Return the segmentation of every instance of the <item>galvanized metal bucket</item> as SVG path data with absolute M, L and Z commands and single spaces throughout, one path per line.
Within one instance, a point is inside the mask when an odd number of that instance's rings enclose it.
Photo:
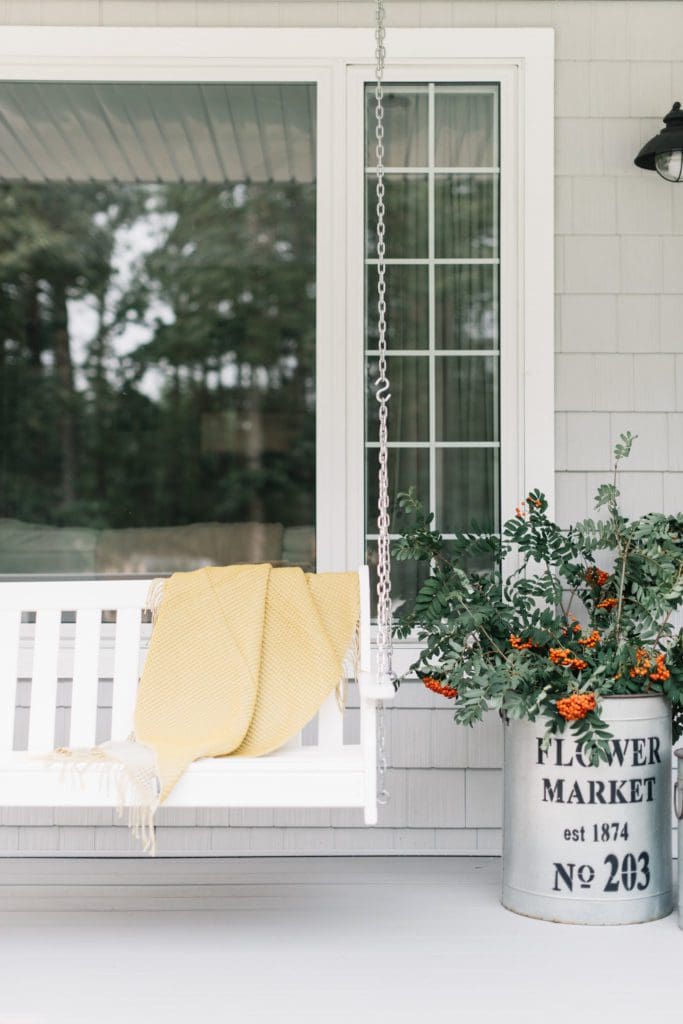
M 678 869 L 678 915 L 679 927 L 683 929 L 683 827 L 681 823 L 683 819 L 683 748 L 679 748 L 674 751 L 677 761 L 677 780 L 674 786 L 674 807 L 678 825 L 677 833 Z
M 518 913 L 555 922 L 602 925 L 640 923 L 666 916 L 673 909 L 671 839 L 671 713 L 667 701 L 657 694 L 604 698 L 604 717 L 612 732 L 611 763 L 593 767 L 586 762 L 569 732 L 553 739 L 547 752 L 542 750 L 545 722 L 510 721 L 505 729 L 503 906 Z

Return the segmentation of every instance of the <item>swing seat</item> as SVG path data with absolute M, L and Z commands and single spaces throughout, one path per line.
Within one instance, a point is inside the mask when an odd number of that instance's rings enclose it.
M 0 582 L 0 806 L 51 807 L 95 807 L 116 805 L 116 787 L 105 785 L 105 772 L 95 764 L 82 773 L 65 772 L 36 758 L 58 746 L 87 747 L 111 738 L 122 741 L 132 732 L 136 693 L 151 633 L 146 607 L 149 580 Z M 163 806 L 173 807 L 363 808 L 366 825 L 377 822 L 376 708 L 378 701 L 393 697 L 393 686 L 379 683 L 371 675 L 369 571 L 365 566 L 359 570 L 361 602 L 359 691 L 360 742 L 344 743 L 343 715 L 333 693 L 318 711 L 316 724 L 273 753 L 257 758 L 203 758 L 190 765 Z

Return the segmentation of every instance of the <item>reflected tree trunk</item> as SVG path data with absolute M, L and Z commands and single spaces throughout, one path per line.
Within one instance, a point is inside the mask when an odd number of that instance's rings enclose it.
M 7 400 L 5 338 L 0 335 L 0 438 L 2 442 L 0 446 L 0 517 L 8 514 L 4 500 L 7 491 L 8 475 L 8 459 L 11 436 L 9 429 L 9 418 L 7 408 Z
M 59 429 L 61 456 L 61 502 L 64 507 L 73 503 L 76 497 L 77 458 L 76 449 L 76 435 L 74 409 L 74 378 L 68 326 L 68 315 L 65 284 L 61 281 L 53 284 L 52 290 L 53 296 L 54 347 L 55 367 L 58 391 Z
M 171 426 L 171 447 L 167 454 L 169 461 L 170 474 L 169 478 L 174 484 L 169 493 L 168 514 L 170 523 L 177 524 L 180 520 L 180 513 L 182 506 L 183 469 L 182 426 L 181 408 L 182 404 L 182 393 L 181 370 L 180 365 L 176 364 L 172 370 L 171 400 L 173 412 L 173 420 Z
M 105 374 L 105 359 L 107 332 L 105 321 L 106 311 L 106 290 L 101 290 L 97 296 L 97 309 L 98 323 L 96 335 L 91 347 L 93 366 L 92 386 L 94 401 L 94 423 L 92 427 L 95 439 L 94 447 L 95 477 L 98 496 L 104 500 L 107 494 L 106 445 L 107 392 Z
M 42 336 L 43 330 L 38 299 L 38 288 L 35 280 L 29 280 L 26 287 L 25 332 L 25 339 L 31 366 L 35 368 L 41 368 Z
M 262 405 L 261 393 L 254 379 L 254 371 L 252 367 L 251 384 L 246 393 L 246 421 L 248 425 L 245 438 L 245 452 L 248 468 L 254 479 L 260 477 L 263 464 L 263 456 L 265 439 L 261 403 Z M 256 523 L 265 523 L 265 512 L 264 503 L 259 489 L 253 489 L 249 504 L 249 520 Z

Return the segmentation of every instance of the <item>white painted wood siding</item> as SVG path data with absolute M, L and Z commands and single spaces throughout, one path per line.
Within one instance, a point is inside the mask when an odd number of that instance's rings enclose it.
M 680 510 L 683 500 L 683 191 L 632 165 L 637 150 L 661 125 L 660 118 L 683 93 L 680 41 L 683 36 L 683 3 L 652 0 L 472 0 L 389 0 L 388 23 L 399 26 L 554 27 L 556 31 L 556 229 L 557 237 L 556 490 L 558 515 L 565 520 L 590 512 L 592 491 L 609 468 L 611 444 L 619 431 L 629 428 L 640 436 L 623 485 L 627 510 Z M 380 827 L 365 829 L 351 812 L 171 811 L 160 814 L 159 847 L 161 853 L 499 852 L 501 728 L 493 716 L 476 731 L 455 728 L 445 703 L 416 684 L 404 686 L 388 717 L 391 804 L 380 810 Z M 209 0 L 0 0 L 0 24 L 369 27 L 373 16 L 370 0 L 280 2 Z M 0 812 L 0 853 L 128 853 L 133 851 L 126 828 L 112 824 L 111 811 L 12 810 Z M 357 730 L 357 710 L 349 708 L 345 728 Z

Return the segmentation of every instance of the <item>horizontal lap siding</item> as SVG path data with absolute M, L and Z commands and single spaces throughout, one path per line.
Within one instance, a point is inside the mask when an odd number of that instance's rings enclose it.
M 680 40 L 683 36 L 683 3 L 652 0 L 557 0 L 445 2 L 441 0 L 389 0 L 388 23 L 403 26 L 554 26 L 557 52 L 556 118 L 556 408 L 556 503 L 559 518 L 566 521 L 590 513 L 594 489 L 609 469 L 614 437 L 627 428 L 640 436 L 622 484 L 627 511 L 679 510 L 683 500 L 683 191 L 633 167 L 633 157 L 645 140 L 660 129 L 660 118 L 683 91 Z M 204 854 L 378 852 L 500 852 L 501 734 L 495 715 L 474 731 L 457 728 L 445 703 L 414 684 L 405 686 L 387 715 L 390 803 L 381 809 L 378 828 L 365 829 L 357 812 L 169 811 L 159 817 L 159 852 Z M 97 25 L 368 26 L 373 22 L 370 0 L 234 3 L 209 0 L 0 0 L 0 23 Z M 0 854 L 67 852 L 81 853 L 136 852 L 127 831 L 108 811 L 22 810 L 0 811 Z M 349 709 L 345 726 L 347 740 L 357 739 L 357 710 Z

